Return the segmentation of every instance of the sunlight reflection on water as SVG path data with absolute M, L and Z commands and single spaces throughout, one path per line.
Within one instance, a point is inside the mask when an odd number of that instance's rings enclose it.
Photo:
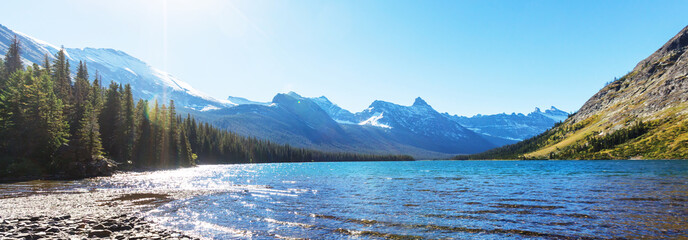
M 193 195 L 168 202 L 147 213 L 149 217 L 167 226 L 211 238 L 322 238 L 327 239 L 350 238 L 376 239 L 381 238 L 677 238 L 688 238 L 688 161 L 420 161 L 416 162 L 316 163 L 259 164 L 247 165 L 210 165 L 187 169 L 139 173 L 129 173 L 59 186 L 64 191 L 91 189 L 114 189 L 135 192 L 195 191 Z M 42 189 L 48 191 L 57 187 L 53 186 Z

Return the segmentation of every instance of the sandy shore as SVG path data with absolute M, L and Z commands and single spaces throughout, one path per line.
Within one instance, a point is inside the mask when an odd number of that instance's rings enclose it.
M 145 218 L 141 213 L 172 200 L 187 197 L 194 194 L 187 192 L 126 192 L 114 190 L 91 190 L 86 191 L 31 193 L 21 194 L 17 196 L 0 196 L 0 239 L 92 239 L 96 238 L 115 239 L 198 239 L 197 237 L 189 236 L 181 232 L 167 229 Z

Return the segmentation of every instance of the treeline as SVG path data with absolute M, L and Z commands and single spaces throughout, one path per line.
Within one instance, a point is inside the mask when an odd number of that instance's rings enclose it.
M 559 148 L 545 156 L 541 156 L 537 159 L 607 159 L 626 158 L 630 156 L 626 154 L 623 155 L 604 153 L 606 151 L 612 150 L 616 151 L 619 146 L 632 141 L 642 136 L 647 133 L 655 127 L 656 123 L 646 123 L 642 121 L 638 121 L 629 126 L 605 135 L 601 135 L 597 132 L 593 131 L 583 140 L 577 143 L 569 145 L 560 149 Z M 563 125 L 560 123 L 540 135 L 525 140 L 517 143 L 490 150 L 477 154 L 457 156 L 453 159 L 460 160 L 499 159 L 528 159 L 524 155 L 538 150 L 542 148 L 559 142 L 566 138 L 569 134 L 577 131 L 589 125 L 594 119 L 589 119 L 582 122 L 571 125 Z M 644 151 L 635 151 L 637 155 Z
M 555 124 L 552 128 L 538 135 L 522 141 L 512 144 L 488 150 L 484 152 L 470 155 L 459 155 L 452 158 L 455 160 L 482 160 L 505 159 L 524 159 L 522 155 L 534 151 L 547 144 L 547 142 L 556 137 L 559 131 L 557 131 L 562 124 L 561 122 Z
M 646 133 L 650 128 L 650 126 L 642 121 L 638 121 L 631 126 L 626 128 L 620 129 L 612 133 L 600 137 L 598 132 L 594 132 L 586 138 L 587 143 L 586 149 L 579 149 L 579 153 L 581 151 L 594 152 L 615 147 L 615 146 L 636 138 Z
M 380 155 L 345 153 L 331 153 L 292 147 L 288 145 L 284 145 L 254 138 L 249 138 L 224 130 L 216 128 L 207 123 L 199 123 L 192 116 L 187 116 L 184 120 L 184 129 L 188 133 L 192 148 L 201 160 L 205 163 L 259 163 L 282 162 L 311 162 L 354 161 L 407 161 L 414 160 L 411 156 L 405 155 Z
M 605 135 L 601 135 L 595 131 L 586 137 L 585 140 L 579 143 L 570 145 L 556 152 L 551 153 L 549 156 L 550 159 L 612 159 L 620 157 L 615 154 L 602 153 L 606 150 L 611 150 L 622 144 L 629 142 L 645 134 L 653 128 L 653 124 L 640 121 L 638 121 L 630 126 L 615 131 Z M 633 157 L 631 156 L 620 156 L 623 157 Z
M 102 85 L 103 80 L 96 71 L 92 82 L 85 63 L 79 62 L 74 80 L 71 75 L 70 64 L 63 49 L 56 53 L 52 62 L 47 54 L 42 65 L 23 66 L 20 56 L 19 40 L 15 37 L 6 54 L 4 61 L 0 58 L 0 177 L 11 177 L 57 175 L 70 178 L 84 177 L 108 174 L 116 166 L 120 169 L 151 169 L 185 167 L 195 165 L 198 157 L 206 163 L 254 163 L 279 162 L 414 160 L 409 156 L 390 155 L 386 156 L 344 153 L 328 153 L 292 147 L 253 138 L 248 138 L 198 122 L 190 116 L 183 118 L 176 114 L 174 101 L 161 105 L 156 101 L 139 100 L 135 103 L 130 84 L 123 85 L 112 82 L 106 87 Z

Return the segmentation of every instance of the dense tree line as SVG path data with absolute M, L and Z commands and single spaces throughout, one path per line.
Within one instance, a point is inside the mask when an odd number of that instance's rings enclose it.
M 55 61 L 50 61 L 47 55 L 42 66 L 35 64 L 26 68 L 21 65 L 19 42 L 15 38 L 0 66 L 0 167 L 6 175 L 27 175 L 62 174 L 77 177 L 99 174 L 91 169 L 103 164 L 110 165 L 164 168 L 190 166 L 195 164 L 189 141 L 183 129 L 179 127 L 182 121 L 175 112 L 174 101 L 169 102 L 169 106 L 153 104 L 153 110 L 149 111 L 148 102 L 140 101 L 135 106 L 130 86 L 111 83 L 107 88 L 101 85 L 102 81 L 97 73 L 91 82 L 86 64 L 80 62 L 78 66 L 76 76 L 72 79 L 64 50 L 59 51 L 54 57 Z
M 646 123 L 642 121 L 638 121 L 629 126 L 615 131 L 608 134 L 601 135 L 598 131 L 594 131 L 584 139 L 586 140 L 579 143 L 570 145 L 561 149 L 557 152 L 550 153 L 549 158 L 552 159 L 612 159 L 620 157 L 623 158 L 634 157 L 632 156 L 617 156 L 602 152 L 613 149 L 622 144 L 627 143 L 645 134 L 653 128 L 652 124 Z
M 286 162 L 361 161 L 404 161 L 413 160 L 412 156 L 402 155 L 380 155 L 349 153 L 333 153 L 317 151 L 301 148 L 297 148 L 286 145 L 274 143 L 266 140 L 261 140 L 254 138 L 249 138 L 221 129 L 216 128 L 207 123 L 199 123 L 194 118 L 189 115 L 183 120 L 183 127 L 188 134 L 191 141 L 191 146 L 200 159 L 205 163 L 253 163 Z
M 626 128 L 620 129 L 609 134 L 602 136 L 597 132 L 595 132 L 586 138 L 587 143 L 585 151 L 593 152 L 600 151 L 600 150 L 613 148 L 615 146 L 636 138 L 644 134 L 649 130 L 649 125 L 641 121 L 639 121 L 631 126 Z
M 70 64 L 63 49 L 56 53 L 52 62 L 47 54 L 42 65 L 23 66 L 20 56 L 19 40 L 15 37 L 6 54 L 4 61 L 0 59 L 0 176 L 27 176 L 38 177 L 48 174 L 61 174 L 72 177 L 92 176 L 102 174 L 92 169 L 116 165 L 121 169 L 134 168 L 175 168 L 195 165 L 198 156 L 207 163 L 244 163 L 277 162 L 390 160 L 413 160 L 408 156 L 384 156 L 343 153 L 327 153 L 291 147 L 253 138 L 248 138 L 198 122 L 190 116 L 183 118 L 177 114 L 174 101 L 161 105 L 156 101 L 139 100 L 135 103 L 130 84 L 123 85 L 112 82 L 106 87 L 97 72 L 91 80 L 85 63 L 79 62 L 74 80 L 70 71 Z
M 619 146 L 632 141 L 644 135 L 654 128 L 654 124 L 637 121 L 629 126 L 604 135 L 599 134 L 599 132 L 594 131 L 586 136 L 586 138 L 578 143 L 567 146 L 552 152 L 547 156 L 539 157 L 547 159 L 606 159 L 625 158 L 630 157 L 625 155 L 620 156 L 603 153 L 608 150 L 615 149 Z M 565 126 L 560 123 L 543 133 L 529 139 L 513 144 L 489 150 L 478 154 L 457 156 L 453 159 L 461 160 L 474 159 L 525 159 L 524 154 L 536 151 L 541 148 L 561 141 L 569 134 L 577 131 L 588 125 L 593 120 L 587 120 L 580 123 Z
M 547 144 L 551 139 L 556 138 L 558 132 L 557 130 L 563 124 L 560 122 L 555 124 L 552 128 L 538 135 L 522 141 L 512 144 L 488 150 L 484 152 L 470 155 L 459 155 L 452 158 L 455 160 L 480 160 L 503 159 L 523 159 L 523 154 L 525 154 L 534 151 Z

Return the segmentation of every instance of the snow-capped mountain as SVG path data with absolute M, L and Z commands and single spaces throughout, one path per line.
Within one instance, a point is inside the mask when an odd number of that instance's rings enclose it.
M 168 73 L 153 67 L 136 58 L 118 50 L 102 48 L 65 48 L 66 54 L 73 72 L 75 72 L 79 61 L 83 61 L 86 65 L 92 78 L 96 72 L 102 77 L 105 85 L 112 81 L 122 84 L 131 84 L 133 92 L 135 97 L 145 99 L 156 99 L 163 102 L 173 99 L 177 105 L 198 110 L 207 109 L 215 109 L 237 105 L 230 101 L 215 99 L 199 91 Z M 14 31 L 0 24 L 0 54 L 5 54 L 12 40 L 15 36 L 19 39 L 22 59 L 27 66 L 35 63 L 42 66 L 46 53 L 50 61 L 54 60 L 54 55 L 61 49 L 55 45 L 34 38 L 26 34 Z
M 532 112 L 526 115 L 521 113 L 485 115 L 477 115 L 470 117 L 451 115 L 445 113 L 444 115 L 450 119 L 473 131 L 483 135 L 497 145 L 504 145 L 514 143 L 531 137 L 541 133 L 550 128 L 555 124 L 564 120 L 568 117 L 569 113 L 558 109 L 552 106 L 551 108 L 544 111 L 544 112 L 537 108 Z
M 422 99 L 418 97 L 411 106 L 404 106 L 388 102 L 376 100 L 368 108 L 355 115 L 361 120 L 358 125 L 367 125 L 378 126 L 393 129 L 404 129 L 414 133 L 429 136 L 446 136 L 452 138 L 459 139 L 463 138 L 472 133 L 462 126 L 455 122 L 449 120 L 436 111 Z
M 413 106 L 404 106 L 376 100 L 367 110 L 354 114 L 337 106 L 324 97 L 308 98 L 293 92 L 284 94 L 277 94 L 270 104 L 263 103 L 255 104 L 248 103 L 229 108 L 208 111 L 201 113 L 209 119 L 214 119 L 214 124 L 242 134 L 262 138 L 281 143 L 287 143 L 293 146 L 315 148 L 330 151 L 351 151 L 373 153 L 385 153 L 410 154 L 419 158 L 430 157 L 441 157 L 454 153 L 474 153 L 489 149 L 496 146 L 470 130 L 436 112 L 433 108 L 419 97 Z
M 471 117 L 443 114 L 439 114 L 421 98 L 417 98 L 412 106 L 404 106 L 382 101 L 374 101 L 367 110 L 357 113 L 352 113 L 336 105 L 324 97 L 310 98 L 319 105 L 336 121 L 342 123 L 374 126 L 385 129 L 402 128 L 417 134 L 429 136 L 453 136 L 457 138 L 468 131 L 477 133 L 494 145 L 500 146 L 517 142 L 539 134 L 552 127 L 556 123 L 564 120 L 568 117 L 569 113 L 558 109 L 554 106 L 544 111 L 537 108 L 532 112 L 526 115 L 520 113 L 487 115 L 478 115 Z M 456 124 L 457 126 L 445 123 L 447 119 Z
M 569 117 L 570 114 L 551 105 L 550 109 L 548 109 L 543 112 L 538 108 L 536 108 L 534 112 L 531 113 L 533 114 L 539 114 L 549 118 L 557 122 L 561 122 L 565 120 Z
M 345 151 L 384 154 L 410 154 L 419 158 L 428 157 L 434 158 L 458 154 L 475 153 L 532 136 L 545 130 L 561 119 L 565 119 L 568 114 L 555 108 L 544 111 L 537 110 L 527 115 L 503 115 L 477 116 L 470 118 L 440 114 L 422 99 L 418 97 L 410 107 L 382 101 L 375 101 L 364 111 L 353 113 L 336 105 L 325 97 L 307 98 L 293 92 L 276 95 L 271 102 L 258 102 L 239 97 L 229 97 L 224 100 L 215 99 L 197 90 L 173 76 L 121 51 L 101 48 L 65 48 L 66 54 L 74 73 L 79 61 L 85 62 L 92 77 L 97 72 L 106 85 L 111 81 L 122 84 L 131 84 L 135 97 L 163 102 L 174 99 L 179 112 L 192 113 L 199 119 L 241 134 L 299 147 L 306 147 L 329 151 Z M 52 61 L 60 49 L 56 46 L 9 29 L 0 24 L 0 54 L 4 55 L 15 35 L 20 40 L 22 61 L 27 65 L 42 64 L 46 55 Z
M 346 124 L 353 124 L 357 121 L 355 115 L 349 111 L 340 107 L 332 102 L 324 96 L 314 98 L 310 98 L 313 102 L 317 104 L 335 120 L 335 121 Z
M 398 128 L 403 128 L 418 134 L 430 136 L 451 135 L 458 137 L 467 131 L 477 133 L 494 145 L 500 146 L 517 142 L 539 134 L 552 127 L 555 123 L 565 120 L 570 114 L 553 106 L 543 112 L 538 108 L 526 115 L 520 113 L 487 115 L 478 115 L 471 117 L 443 114 L 439 114 L 421 98 L 417 98 L 412 106 L 404 106 L 382 101 L 374 101 L 367 110 L 357 113 L 352 113 L 329 101 L 325 96 L 310 99 L 320 105 L 336 122 L 374 126 L 387 129 Z M 444 123 L 447 119 L 459 126 Z
M 397 133 L 403 133 L 414 136 L 415 139 L 422 139 L 426 142 L 420 143 L 414 143 L 415 145 L 441 152 L 460 150 L 462 152 L 483 151 L 496 146 L 486 140 L 481 136 L 453 121 L 438 112 L 434 109 L 426 102 L 422 98 L 418 97 L 411 106 L 405 106 L 383 101 L 375 101 L 366 109 L 361 112 L 355 114 L 358 120 L 358 125 L 369 125 L 389 129 L 389 131 Z M 432 143 L 432 146 L 425 143 Z

